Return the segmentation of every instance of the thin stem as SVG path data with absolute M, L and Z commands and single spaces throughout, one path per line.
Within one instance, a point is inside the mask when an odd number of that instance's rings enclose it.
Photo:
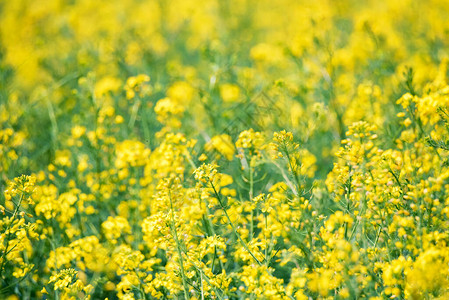
M 17 214 L 20 208 L 22 202 L 24 198 L 24 196 L 23 191 L 21 195 L 21 196 L 12 216 L 10 220 L 10 222 L 7 229 L 6 228 L 5 234 L 6 232 L 8 233 L 6 241 L 6 245 L 5 250 L 2 255 L 1 259 L 2 261 L 0 267 L 0 278 L 2 278 L 3 267 L 4 267 L 6 259 L 6 255 L 8 254 L 8 251 L 11 234 L 11 228 Z
M 134 104 L 132 108 L 130 122 L 129 120 L 128 126 L 129 130 L 132 130 L 136 121 L 138 112 L 139 109 L 141 104 L 141 100 L 137 100 Z
M 201 290 L 201 299 L 204 300 L 204 294 L 203 281 L 202 274 L 200 271 Z
M 208 276 L 192 261 L 192 265 L 200 274 L 200 276 L 205 276 L 203 277 L 207 284 L 209 284 L 214 290 L 218 299 L 222 300 L 223 299 L 222 295 L 221 297 L 219 291 L 215 286 L 215 285 L 211 283 Z
M 254 185 L 253 176 L 253 168 L 250 161 L 250 179 L 249 184 L 250 182 L 249 199 L 251 203 L 253 199 L 253 189 Z M 254 226 L 254 212 L 255 211 L 251 210 L 250 230 L 250 240 L 251 240 L 253 236 Z
M 283 168 L 273 160 L 272 163 L 278 168 L 281 173 L 282 176 L 285 181 L 285 182 L 289 187 L 295 196 L 298 196 L 299 194 L 296 190 L 295 186 L 294 185 L 288 177 Z
M 146 300 L 147 299 L 146 296 L 143 286 L 142 281 L 136 269 L 134 269 L 134 272 L 137 277 L 139 281 L 139 291 L 141 294 L 143 298 L 143 300 Z
M 374 248 L 378 247 L 377 246 L 378 241 L 380 236 L 381 230 L 382 227 L 380 225 L 379 228 L 376 238 L 374 245 Z
M 269 265 L 268 254 L 268 243 L 266 235 L 266 231 L 268 230 L 268 225 L 267 214 L 266 212 L 264 213 L 265 225 L 264 237 L 265 241 L 265 263 L 268 270 Z
M 294 169 L 292 163 L 287 147 L 285 147 L 285 151 L 290 168 L 293 175 L 295 179 L 297 186 L 297 192 L 299 196 L 300 188 L 300 183 L 296 169 Z
M 175 222 L 173 204 L 171 196 L 171 192 L 169 192 L 169 197 L 171 209 L 172 226 L 173 236 L 175 240 L 177 251 L 179 256 L 179 260 L 181 271 L 181 275 L 183 286 L 185 299 L 189 299 L 187 285 L 186 281 L 182 254 L 180 244 L 177 233 Z
M 237 237 L 241 244 L 245 249 L 259 265 L 263 265 L 261 263 L 250 250 L 246 243 L 245 242 L 237 231 L 233 223 L 230 218 L 226 209 L 216 189 L 211 180 L 209 180 L 211 185 L 218 200 L 220 204 L 220 205 L 224 212 L 226 217 L 227 218 L 230 225 L 231 226 L 234 233 Z
M 204 222 L 205 222 L 205 226 L 206 234 L 209 236 L 215 236 L 217 235 L 214 229 L 213 224 L 211 220 L 211 218 L 209 218 L 210 213 L 207 200 L 205 200 L 206 217 L 203 216 Z M 214 255 L 214 259 L 212 265 L 212 273 L 215 260 L 216 255 L 217 257 L 216 246 L 215 248 Z M 221 269 L 224 270 L 224 266 L 222 261 L 219 259 L 218 259 Z M 206 225 L 206 221 L 209 226 L 208 228 Z M 201 195 L 199 198 L 201 199 Z

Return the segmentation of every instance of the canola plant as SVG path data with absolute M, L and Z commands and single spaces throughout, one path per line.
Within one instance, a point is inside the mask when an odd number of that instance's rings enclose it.
M 0 2 L 0 299 L 354 299 L 449 299 L 449 2 L 445 0 L 354 1 L 222 0 L 16 0 Z

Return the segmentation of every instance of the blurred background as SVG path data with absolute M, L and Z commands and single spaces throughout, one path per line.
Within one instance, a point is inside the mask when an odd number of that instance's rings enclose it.
M 238 0 L 234 1 L 146 0 L 109 1 L 18 0 L 0 2 L 0 127 L 13 129 L 25 145 L 16 150 L 19 162 L 1 162 L 4 174 L 8 168 L 6 164 L 16 164 L 14 170 L 33 170 L 52 161 L 56 152 L 65 142 L 73 125 L 83 125 L 91 129 L 100 110 L 111 107 L 124 118 L 128 126 L 122 126 L 114 134 L 118 140 L 130 136 L 138 137 L 153 149 L 156 145 L 155 133 L 168 126 L 206 143 L 215 135 L 226 133 L 234 139 L 243 129 L 268 130 L 286 129 L 292 131 L 316 155 L 325 175 L 329 168 L 329 156 L 345 135 L 346 126 L 361 119 L 371 122 L 388 132 L 395 113 L 395 101 L 408 89 L 406 83 L 413 71 L 413 84 L 421 88 L 438 74 L 439 67 L 448 57 L 448 1 L 287 1 L 268 1 Z M 125 87 L 128 77 L 146 73 L 151 79 L 136 108 L 135 101 L 126 98 Z M 172 100 L 160 104 L 165 113 L 155 113 L 156 103 L 167 97 Z M 177 111 L 169 111 L 172 103 L 178 104 Z M 7 160 L 6 149 L 0 159 Z

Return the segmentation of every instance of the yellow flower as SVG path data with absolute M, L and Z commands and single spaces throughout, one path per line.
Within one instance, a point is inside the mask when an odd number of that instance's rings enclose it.
M 205 150 L 210 151 L 214 149 L 218 151 L 221 154 L 228 160 L 232 160 L 234 156 L 235 150 L 235 149 L 234 145 L 230 136 L 226 134 L 223 134 L 212 137 L 212 138 L 205 146 Z
M 219 89 L 221 98 L 222 98 L 224 102 L 234 102 L 239 100 L 240 94 L 240 89 L 237 85 L 231 84 L 222 84 Z

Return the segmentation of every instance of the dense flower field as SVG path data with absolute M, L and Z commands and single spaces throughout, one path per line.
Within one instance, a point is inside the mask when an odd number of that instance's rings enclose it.
M 0 299 L 359 299 L 449 299 L 449 2 L 445 0 L 356 1 L 236 0 L 13 0 L 0 2 Z

